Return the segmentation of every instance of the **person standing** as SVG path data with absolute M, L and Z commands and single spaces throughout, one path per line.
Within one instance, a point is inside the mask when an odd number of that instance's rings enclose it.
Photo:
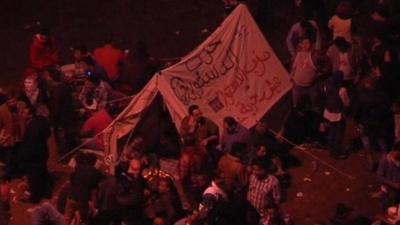
M 29 54 L 30 58 L 30 67 L 34 68 L 35 70 L 40 71 L 46 70 L 57 65 L 58 61 L 58 48 L 53 37 L 52 37 L 49 29 L 42 28 L 34 37 L 30 46 L 30 50 Z
M 24 111 L 24 115 L 27 122 L 27 126 L 23 137 L 20 146 L 21 161 L 23 162 L 28 179 L 28 190 L 30 194 L 28 199 L 24 200 L 33 203 L 38 203 L 45 195 L 49 185 L 47 162 L 49 155 L 47 141 L 50 135 L 50 126 L 47 118 L 36 114 L 36 109 L 27 106 Z
M 267 161 L 261 159 L 257 159 L 252 162 L 251 170 L 251 174 L 249 178 L 249 186 L 247 194 L 247 199 L 250 204 L 248 210 L 248 223 L 253 224 L 258 223 L 260 217 L 263 213 L 266 205 L 269 203 L 273 203 L 279 205 L 281 197 L 280 184 L 277 178 L 273 175 L 269 173 L 270 165 Z
M 145 192 L 145 181 L 142 175 L 142 166 L 141 161 L 133 158 L 130 162 L 129 167 L 127 173 L 124 177 L 124 179 L 121 179 L 117 196 L 117 201 L 121 209 L 120 213 L 121 217 L 123 223 L 127 225 L 144 225 L 144 212 L 143 212 L 145 201 L 144 190 Z
M 96 62 L 97 63 L 102 67 L 103 67 L 107 74 L 108 80 L 111 82 L 115 82 L 119 78 L 124 59 L 125 57 L 123 52 L 119 49 L 118 49 L 113 46 L 113 41 L 109 40 L 105 42 L 105 43 L 102 47 L 96 48 L 93 53 L 93 56 Z
M 329 150 L 331 156 L 337 159 L 343 159 L 346 157 L 343 151 L 342 141 L 344 133 L 345 125 L 345 109 L 350 106 L 350 100 L 348 95 L 347 90 L 344 86 L 343 81 L 343 72 L 339 71 L 336 71 L 329 77 L 324 88 L 326 97 L 324 110 L 323 117 L 327 120 L 329 124 L 328 145 Z

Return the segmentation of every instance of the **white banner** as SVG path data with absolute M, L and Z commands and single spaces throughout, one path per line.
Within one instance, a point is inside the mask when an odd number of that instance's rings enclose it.
M 175 124 L 179 127 L 181 121 L 186 114 L 189 106 L 195 104 L 199 106 L 203 114 L 221 126 L 224 116 L 232 116 L 248 128 L 252 126 L 286 93 L 291 89 L 291 83 L 288 74 L 261 33 L 245 5 L 239 5 L 214 33 L 196 49 L 176 64 L 162 71 L 159 80 L 158 87 L 169 109 Z

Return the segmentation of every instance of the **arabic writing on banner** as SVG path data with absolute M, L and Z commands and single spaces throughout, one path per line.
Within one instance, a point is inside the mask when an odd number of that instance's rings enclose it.
M 187 107 L 193 104 L 198 104 L 207 115 L 216 122 L 228 115 L 234 116 L 239 122 L 250 125 L 257 119 L 264 115 L 266 111 L 288 91 L 291 85 L 287 73 L 258 29 L 247 10 L 242 10 L 225 23 L 214 33 L 197 49 L 175 66 L 166 72 L 169 84 L 175 96 Z

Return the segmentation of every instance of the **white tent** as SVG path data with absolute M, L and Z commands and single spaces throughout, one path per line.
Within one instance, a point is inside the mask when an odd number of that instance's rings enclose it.
M 117 140 L 125 135 L 137 125 L 144 109 L 150 105 L 158 93 L 160 93 L 178 130 L 182 120 L 187 114 L 187 108 L 194 103 L 200 107 L 204 115 L 220 126 L 225 116 L 232 116 L 243 125 L 250 128 L 276 103 L 291 89 L 291 83 L 288 74 L 257 26 L 245 5 L 239 5 L 207 39 L 178 63 L 167 68 L 154 75 L 141 92 L 136 95 L 125 109 L 117 117 L 105 131 L 105 137 L 108 147 L 105 152 L 107 162 L 113 164 L 117 156 Z

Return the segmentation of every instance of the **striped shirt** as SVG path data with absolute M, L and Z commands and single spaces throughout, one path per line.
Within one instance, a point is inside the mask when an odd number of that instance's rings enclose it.
M 272 202 L 279 204 L 281 196 L 279 183 L 278 179 L 274 176 L 270 175 L 266 178 L 262 180 L 257 179 L 257 177 L 252 174 L 249 180 L 249 187 L 247 195 L 247 199 L 254 208 L 261 214 L 262 213 L 267 203 Z

